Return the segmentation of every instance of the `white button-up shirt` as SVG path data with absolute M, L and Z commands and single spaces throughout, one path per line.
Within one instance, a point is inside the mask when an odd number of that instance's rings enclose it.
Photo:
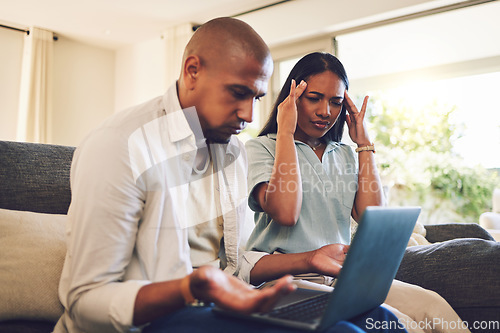
M 138 290 L 145 284 L 181 278 L 192 271 L 188 241 L 188 228 L 192 226 L 189 216 L 188 184 L 191 180 L 199 135 L 201 131 L 199 123 L 187 122 L 186 111 L 180 108 L 175 83 L 164 95 L 146 103 L 114 115 L 88 136 L 75 152 L 71 172 L 72 200 L 68 214 L 67 233 L 68 250 L 58 293 L 66 311 L 56 327 L 56 332 L 109 332 L 114 330 L 128 332 L 141 330 L 132 325 L 134 304 Z M 233 136 L 228 144 L 217 144 L 210 147 L 215 156 L 213 160 L 223 220 L 224 256 L 221 260 L 224 270 L 247 281 L 254 264 L 265 254 L 256 252 L 243 252 L 242 234 L 247 206 L 247 161 L 244 146 Z

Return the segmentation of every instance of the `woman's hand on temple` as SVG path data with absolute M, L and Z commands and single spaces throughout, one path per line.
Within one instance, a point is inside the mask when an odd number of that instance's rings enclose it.
M 289 96 L 278 106 L 277 121 L 278 131 L 286 133 L 294 134 L 296 129 L 297 121 L 297 109 L 296 100 L 300 97 L 307 87 L 307 83 L 303 80 L 297 87 L 295 80 L 292 80 Z
M 345 95 L 344 103 L 348 112 L 346 116 L 346 121 L 349 129 L 349 133 L 351 140 L 359 146 L 366 146 L 371 144 L 364 119 L 367 107 L 368 100 L 369 96 L 365 96 L 360 112 L 348 95 L 346 90 Z

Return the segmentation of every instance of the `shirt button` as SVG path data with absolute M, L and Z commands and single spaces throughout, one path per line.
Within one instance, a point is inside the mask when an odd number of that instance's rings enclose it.
M 183 154 L 183 157 L 182 157 L 184 161 L 186 161 L 190 160 L 190 158 L 189 154 Z

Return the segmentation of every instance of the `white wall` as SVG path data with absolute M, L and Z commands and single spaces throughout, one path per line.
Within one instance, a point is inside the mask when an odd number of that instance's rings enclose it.
M 162 94 L 166 91 L 168 85 L 166 81 L 166 50 L 164 40 L 159 36 L 157 38 L 134 45 L 120 49 L 116 53 L 115 89 L 114 93 L 115 103 L 115 111 L 119 111 L 128 107 L 136 105 Z
M 60 36 L 58 41 L 54 45 L 54 66 L 53 89 L 54 93 L 53 102 L 53 143 L 68 145 L 77 145 L 85 136 L 92 129 L 114 112 L 115 58 L 115 51 L 108 50 L 77 42 Z
M 193 33 L 191 24 L 187 23 L 170 27 L 157 37 L 131 46 L 120 49 L 116 52 L 116 75 L 115 104 L 116 110 L 121 110 L 127 107 L 141 103 L 164 93 L 168 88 L 179 76 L 184 48 Z
M 17 116 L 19 96 L 19 90 L 21 70 L 23 46 L 24 33 L 12 30 L 4 29 L 0 29 L 0 43 L 1 47 L 0 58 L 0 140 L 5 140 L 14 141 L 16 137 Z

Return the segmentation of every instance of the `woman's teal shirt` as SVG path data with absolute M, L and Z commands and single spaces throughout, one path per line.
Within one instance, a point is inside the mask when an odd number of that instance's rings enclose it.
M 247 249 L 272 253 L 276 251 L 284 253 L 293 253 L 314 250 L 324 245 L 334 243 L 350 244 L 350 218 L 355 196 L 358 186 L 358 172 L 357 161 L 351 147 L 342 143 L 332 142 L 328 144 L 320 161 L 312 149 L 306 144 L 295 140 L 301 174 L 303 195 L 301 211 L 296 225 L 292 227 L 280 226 L 271 219 L 269 215 L 263 212 L 259 204 L 252 196 L 252 192 L 259 183 L 269 182 L 274 164 L 276 137 L 275 133 L 249 140 L 246 145 L 249 164 L 248 184 L 250 192 L 249 199 L 249 206 L 254 212 L 255 227 L 247 244 Z M 290 189 L 297 184 L 280 184 L 274 188 L 267 189 L 278 191 Z

